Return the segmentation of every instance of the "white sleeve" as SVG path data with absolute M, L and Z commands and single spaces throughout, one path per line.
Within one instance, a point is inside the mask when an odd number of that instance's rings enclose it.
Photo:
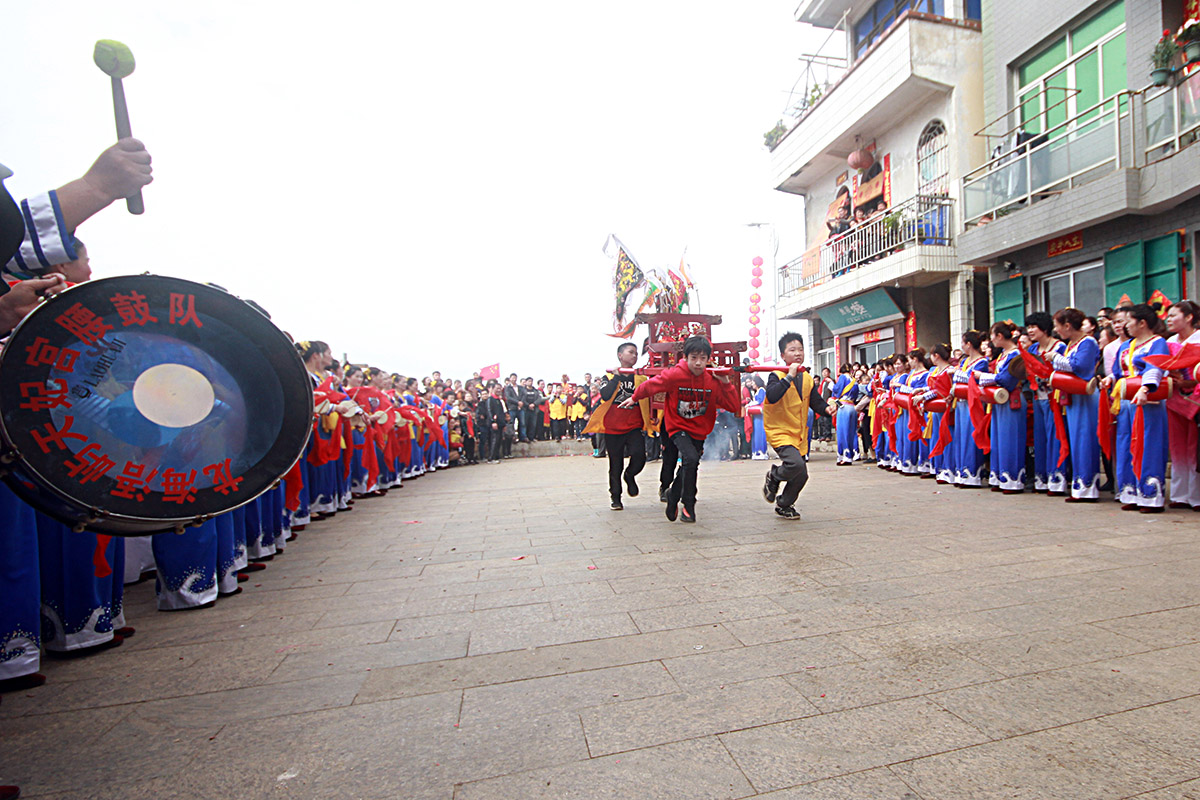
M 56 192 L 52 191 L 21 201 L 19 205 L 25 223 L 25 238 L 17 252 L 4 268 L 4 272 L 14 277 L 25 280 L 50 272 L 54 266 L 76 260 L 77 256 L 74 249 L 70 232 L 66 230 Z

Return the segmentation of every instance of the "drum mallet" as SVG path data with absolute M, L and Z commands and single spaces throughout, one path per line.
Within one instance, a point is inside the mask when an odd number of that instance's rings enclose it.
M 115 121 L 118 139 L 128 138 L 132 136 L 122 79 L 133 73 L 135 66 L 134 56 L 127 46 L 114 40 L 97 40 L 93 56 L 95 63 L 111 80 Z M 126 199 L 128 211 L 132 214 L 141 214 L 145 211 L 141 190 Z

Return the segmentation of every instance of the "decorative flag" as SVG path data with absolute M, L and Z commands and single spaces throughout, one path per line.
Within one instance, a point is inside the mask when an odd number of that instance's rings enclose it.
M 695 288 L 693 281 L 689 273 L 686 261 L 686 248 L 685 246 L 679 265 L 679 271 L 688 288 Z
M 615 236 L 610 234 L 603 247 L 604 255 L 615 259 L 613 278 L 614 300 L 613 326 L 615 331 L 621 331 L 625 325 L 626 302 L 632 291 L 644 282 L 644 273 L 626 247 Z
M 500 379 L 500 374 L 499 363 L 498 362 L 480 369 L 480 378 L 485 380 Z
M 683 306 L 688 303 L 687 285 L 683 279 L 673 271 L 668 270 L 668 275 L 675 293 L 676 301 L 674 310 L 678 312 L 682 311 Z
M 1172 303 L 1170 299 L 1159 289 L 1155 289 L 1147 300 L 1147 304 L 1153 305 L 1155 303 L 1159 303 L 1159 309 L 1157 313 L 1160 318 L 1165 319 L 1168 311 Z

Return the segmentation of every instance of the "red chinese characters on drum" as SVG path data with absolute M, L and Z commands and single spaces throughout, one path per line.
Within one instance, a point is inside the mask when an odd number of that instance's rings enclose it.
M 161 501 L 180 505 L 194 503 L 200 491 L 211 491 L 227 498 L 238 491 L 244 477 L 233 475 L 231 457 L 200 469 L 180 470 L 127 461 L 113 477 L 115 484 L 109 495 L 142 504 L 157 491 Z M 55 346 L 43 337 L 37 337 L 26 349 L 25 364 L 32 367 L 46 367 L 60 374 L 40 382 L 22 382 L 19 387 L 22 400 L 20 407 L 33 413 L 72 408 L 69 392 L 81 400 L 90 398 L 96 383 L 80 375 L 80 383 L 71 390 L 63 376 L 74 374 L 80 351 L 72 348 Z M 44 423 L 30 434 L 43 454 L 62 453 L 65 473 L 82 485 L 98 481 L 118 466 L 99 444 L 72 430 L 76 417 L 66 414 L 58 428 L 53 421 Z M 86 354 L 98 358 L 105 373 L 127 343 L 118 338 L 105 340 L 116 327 L 83 303 L 75 302 L 53 320 L 90 348 Z M 122 329 L 161 322 L 144 295 L 131 289 L 128 293 L 116 293 L 108 298 Z M 204 327 L 197 312 L 195 294 L 169 293 L 168 325 Z M 199 490 L 195 484 L 201 473 L 211 482 L 212 486 Z M 79 442 L 75 451 L 68 442 Z

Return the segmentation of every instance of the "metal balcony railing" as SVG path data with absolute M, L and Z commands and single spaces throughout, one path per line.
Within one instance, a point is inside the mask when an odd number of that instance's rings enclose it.
M 1035 202 L 1117 169 L 1121 166 L 1123 138 L 1129 136 L 1127 132 L 1132 93 L 1127 91 L 1115 95 L 1055 125 L 995 157 L 963 178 L 963 215 L 965 223 L 970 224 L 1001 211 Z
M 778 298 L 838 277 L 856 268 L 879 261 L 906 248 L 923 245 L 946 248 L 945 254 L 953 264 L 954 199 L 948 197 L 917 195 L 843 233 L 833 236 L 782 267 L 778 276 Z
M 1153 95 L 1147 94 L 1144 100 L 1144 145 L 1143 152 L 1146 164 L 1175 154 L 1183 147 L 1195 141 L 1200 135 L 1200 70 L 1197 70 L 1176 85 Z
M 962 180 L 963 218 L 966 225 L 1024 207 L 1086 183 L 1125 166 L 1137 168 L 1171 156 L 1200 138 L 1200 70 L 1169 87 L 1120 92 L 1054 125 L 1017 146 L 998 154 Z M 1013 137 L 1022 127 L 1018 126 L 1003 134 L 987 134 L 988 127 L 978 133 L 992 140 Z M 1044 121 L 1050 109 L 1067 101 L 1063 98 L 1040 115 Z M 1019 106 L 1005 113 L 1001 121 L 1020 111 Z

